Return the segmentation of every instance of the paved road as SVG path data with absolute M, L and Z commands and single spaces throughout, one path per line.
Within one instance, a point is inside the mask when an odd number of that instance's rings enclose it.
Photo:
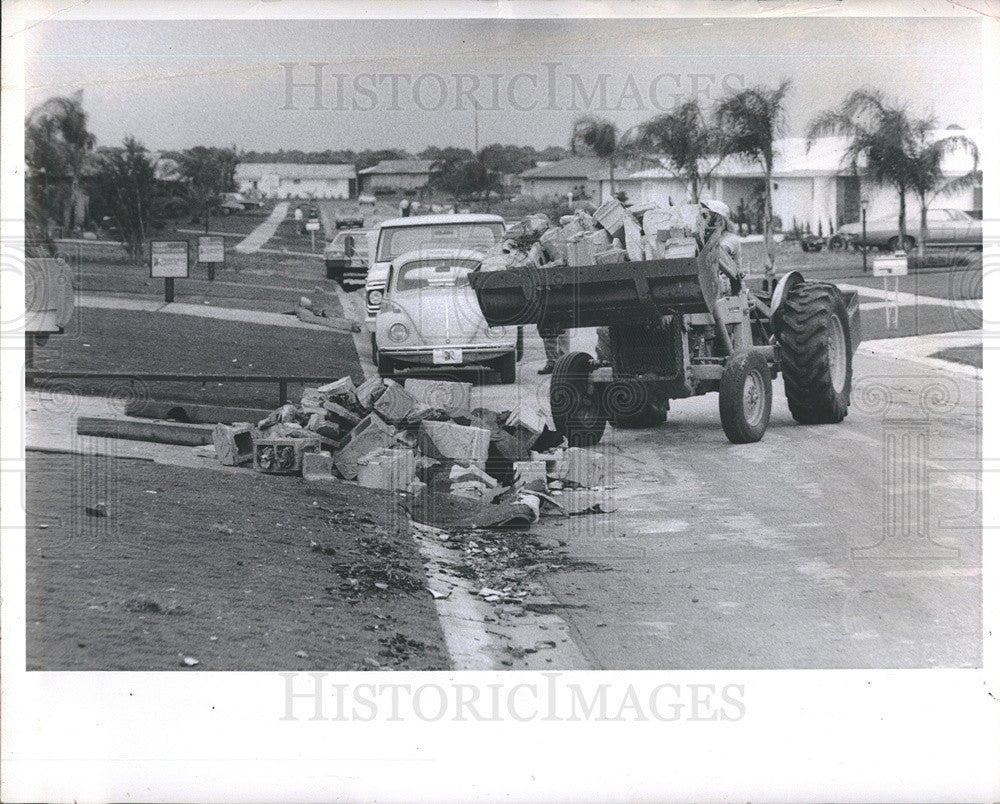
M 771 425 L 762 443 L 736 446 L 726 440 L 718 420 L 717 395 L 676 401 L 665 426 L 639 431 L 609 430 L 601 446 L 613 473 L 615 513 L 544 521 L 532 531 L 563 540 L 581 568 L 551 575 L 547 583 L 579 650 L 593 669 L 869 668 L 966 667 L 981 664 L 980 381 L 960 370 L 943 369 L 862 346 L 855 359 L 854 402 L 847 420 L 837 426 L 797 426 L 788 411 L 780 378 L 775 384 Z M 525 358 L 519 366 L 517 385 L 477 385 L 474 403 L 505 410 L 526 399 L 547 408 L 548 379 L 535 374 L 543 362 L 542 343 L 528 327 Z M 573 331 L 571 349 L 593 352 L 594 331 Z M 365 373 L 372 372 L 364 334 L 355 338 Z M 917 356 L 914 343 L 900 353 Z

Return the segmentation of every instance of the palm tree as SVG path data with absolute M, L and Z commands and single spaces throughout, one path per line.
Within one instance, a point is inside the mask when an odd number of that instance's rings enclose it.
M 677 178 L 684 180 L 688 187 L 690 201 L 695 202 L 699 200 L 702 189 L 722 160 L 722 141 L 720 129 L 707 120 L 696 98 L 691 98 L 683 103 L 674 111 L 660 115 L 640 125 L 637 130 L 637 147 L 665 157 L 668 166 Z
M 821 112 L 811 121 L 806 139 L 810 146 L 819 136 L 838 135 L 849 138 L 843 160 L 857 174 L 861 169 L 877 184 L 893 187 L 898 195 L 899 203 L 897 247 L 904 247 L 907 242 L 906 227 L 906 197 L 908 190 L 915 189 L 914 182 L 921 171 L 917 167 L 918 155 L 926 143 L 933 124 L 931 118 L 911 119 L 905 104 L 892 103 L 879 90 L 865 88 L 851 92 L 837 108 Z
M 570 143 L 571 152 L 576 154 L 580 146 L 584 147 L 599 158 L 608 162 L 611 194 L 616 195 L 615 178 L 614 174 L 616 161 L 623 151 L 623 144 L 619 137 L 616 125 L 612 122 L 592 116 L 584 116 L 575 121 L 573 128 Z
M 60 219 L 63 225 L 72 226 L 76 222 L 72 219 L 73 205 L 79 191 L 82 168 L 87 157 L 93 150 L 96 138 L 87 130 L 87 116 L 82 107 L 82 92 L 69 97 L 55 96 L 32 109 L 26 120 L 25 156 L 29 171 L 28 192 L 35 194 L 35 203 L 41 212 Z M 69 193 L 59 191 L 59 182 L 68 177 L 70 181 Z
M 912 168 L 911 183 L 920 207 L 920 230 L 918 236 L 918 257 L 923 260 L 927 233 L 927 212 L 930 204 L 937 195 L 948 195 L 982 183 L 982 172 L 979 168 L 979 152 L 976 143 L 970 138 L 961 134 L 951 134 L 929 142 L 931 120 L 927 119 L 928 128 L 921 132 L 919 149 L 915 155 Z M 973 164 L 967 173 L 949 180 L 944 178 L 943 165 L 946 155 L 962 151 L 972 156 Z
M 734 91 L 721 100 L 716 110 L 716 119 L 722 136 L 722 151 L 724 155 L 738 155 L 758 163 L 763 169 L 765 182 L 764 203 L 764 237 L 767 256 L 766 273 L 766 286 L 772 285 L 774 266 L 772 181 L 775 153 L 774 144 L 786 128 L 784 100 L 791 87 L 791 79 L 784 79 L 775 89 L 760 86 Z

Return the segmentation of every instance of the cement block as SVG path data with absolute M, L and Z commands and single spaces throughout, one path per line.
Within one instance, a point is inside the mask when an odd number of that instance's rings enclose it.
M 488 429 L 460 425 L 449 422 L 422 421 L 420 426 L 418 443 L 422 452 L 434 458 L 475 462 L 484 465 L 488 455 L 490 440 L 490 433 Z
M 443 409 L 458 408 L 465 410 L 471 409 L 472 395 L 472 384 L 468 383 L 410 378 L 405 381 L 404 387 L 416 400 L 430 406 Z
M 546 418 L 540 409 L 525 404 L 521 404 L 509 414 L 504 424 L 505 427 L 512 428 L 521 427 L 535 434 L 536 436 L 541 434 L 544 430 L 546 425 Z
M 360 422 L 361 418 L 357 415 L 344 407 L 333 401 L 325 401 L 322 406 L 327 412 L 332 420 L 342 425 L 349 427 L 354 427 Z
M 556 476 L 560 479 L 584 487 L 604 486 L 608 485 L 605 453 L 577 447 L 570 447 L 564 451 L 563 458 L 559 463 L 556 470 Z
M 355 394 L 358 401 L 362 408 L 369 410 L 371 409 L 375 399 L 382 391 L 384 387 L 382 378 L 377 376 L 368 379 L 357 387 Z
M 235 466 L 251 462 L 254 458 L 253 435 L 253 427 L 249 424 L 243 424 L 231 426 L 219 423 L 213 430 L 213 442 L 215 449 L 215 455 L 221 464 L 229 466 Z
M 302 469 L 303 455 L 307 452 L 319 452 L 320 443 L 318 439 L 308 438 L 281 438 L 259 438 L 254 443 L 254 469 L 262 473 L 277 474 L 299 474 Z
M 406 490 L 415 479 L 416 465 L 416 457 L 412 451 L 403 449 L 383 449 L 364 456 L 358 461 L 358 484 L 364 487 L 392 490 Z
M 315 390 L 321 397 L 330 398 L 344 395 L 353 396 L 356 392 L 355 386 L 351 378 L 348 376 L 319 387 Z
M 349 480 L 355 480 L 358 475 L 358 460 L 365 455 L 380 448 L 392 446 L 395 439 L 395 431 L 375 414 L 368 414 L 350 433 L 347 441 L 334 457 L 334 463 L 342 477 Z
M 544 461 L 529 461 L 516 461 L 513 466 L 514 474 L 514 488 L 531 487 L 544 491 L 547 487 L 547 469 Z
M 302 477 L 308 480 L 319 479 L 333 479 L 333 457 L 324 453 L 315 452 L 303 454 L 302 469 Z
M 394 381 L 388 380 L 384 392 L 374 401 L 373 410 L 388 422 L 399 425 L 404 422 L 409 414 L 418 403 L 404 388 Z

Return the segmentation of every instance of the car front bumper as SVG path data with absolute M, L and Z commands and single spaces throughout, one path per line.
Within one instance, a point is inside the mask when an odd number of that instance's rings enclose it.
M 401 347 L 378 345 L 379 353 L 396 361 L 416 366 L 445 368 L 483 363 L 502 357 L 515 351 L 516 347 L 514 341 L 491 344 L 452 344 L 437 346 Z M 450 349 L 462 351 L 462 361 L 458 363 L 434 363 L 434 349 Z

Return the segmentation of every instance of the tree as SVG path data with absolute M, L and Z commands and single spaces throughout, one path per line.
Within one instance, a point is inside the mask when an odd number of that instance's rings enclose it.
M 716 110 L 716 120 L 721 132 L 721 146 L 724 155 L 737 155 L 758 163 L 763 168 L 765 185 L 764 200 L 764 237 L 767 256 L 766 273 L 768 287 L 772 284 L 774 271 L 774 260 L 772 181 L 775 154 L 774 145 L 786 128 L 786 119 L 784 106 L 785 98 L 791 87 L 791 79 L 785 79 L 774 89 L 763 86 L 748 88 L 732 92 L 721 100 Z
M 615 177 L 614 172 L 617 159 L 621 157 L 625 149 L 619 137 L 616 125 L 609 121 L 591 116 L 585 116 L 578 119 L 574 124 L 570 141 L 570 146 L 572 153 L 576 154 L 579 149 L 584 149 L 608 163 L 611 195 L 616 195 Z
M 189 197 L 197 210 L 204 210 L 206 218 L 206 231 L 208 228 L 210 211 L 221 193 L 235 190 L 235 170 L 238 163 L 235 147 L 231 149 L 199 146 L 180 152 L 178 159 L 182 176 L 187 180 Z
M 913 161 L 911 176 L 911 184 L 917 196 L 920 209 L 920 227 L 918 235 L 918 257 L 923 260 L 925 253 L 925 245 L 928 233 L 927 214 L 930 203 L 939 195 L 948 195 L 976 185 L 982 181 L 982 172 L 979 168 L 979 152 L 976 143 L 970 138 L 961 134 L 950 134 L 937 139 L 930 140 L 932 119 L 927 119 L 928 128 L 921 130 L 918 137 L 919 145 Z M 962 151 L 972 156 L 973 163 L 969 172 L 946 181 L 943 169 L 944 160 L 947 155 Z
M 81 174 L 85 161 L 94 148 L 96 138 L 87 130 L 87 116 L 82 107 L 82 92 L 71 97 L 54 96 L 33 109 L 26 118 L 25 151 L 28 174 L 26 178 L 26 193 L 32 199 L 28 207 L 41 217 L 35 224 L 42 231 L 47 230 L 47 219 L 57 220 L 63 226 L 72 227 L 77 224 L 74 214 L 76 200 L 80 191 Z
M 699 200 L 702 189 L 722 160 L 722 145 L 720 128 L 707 120 L 697 100 L 693 97 L 683 103 L 674 111 L 660 115 L 640 125 L 637 130 L 636 146 L 644 151 L 650 151 L 665 158 L 670 170 L 687 184 L 690 200 L 695 203 Z
M 457 199 L 474 197 L 485 200 L 488 206 L 491 192 L 501 193 L 502 189 L 501 175 L 490 161 L 488 154 L 484 148 L 476 157 L 448 164 L 435 177 L 437 186 Z
M 929 170 L 934 159 L 944 158 L 942 153 L 930 159 L 924 168 L 919 167 L 920 153 L 926 148 L 933 123 L 930 118 L 912 119 L 904 104 L 890 102 L 879 90 L 859 89 L 848 94 L 839 107 L 821 112 L 811 121 L 807 135 L 809 145 L 823 135 L 840 135 L 848 138 L 843 160 L 856 174 L 862 171 L 878 184 L 894 187 L 899 201 L 898 226 L 898 247 L 905 247 L 907 242 L 906 221 L 907 192 L 918 182 L 923 186 L 925 195 L 930 192 L 929 186 L 937 183 Z
M 148 158 L 146 148 L 133 137 L 129 136 L 124 141 L 122 148 L 109 150 L 102 154 L 99 168 L 94 178 L 95 205 L 99 211 L 111 218 L 120 231 L 123 244 L 130 258 L 138 264 L 142 260 L 156 202 L 156 185 L 154 167 Z

